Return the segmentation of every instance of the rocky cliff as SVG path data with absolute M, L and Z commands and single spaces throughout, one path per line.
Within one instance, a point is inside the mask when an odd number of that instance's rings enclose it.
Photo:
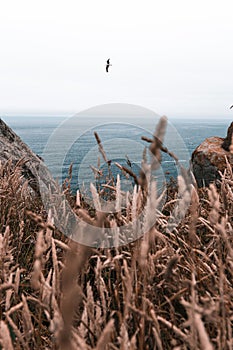
M 226 166 L 226 158 L 233 168 L 233 155 L 230 151 L 231 142 L 233 130 L 233 124 L 232 122 L 228 130 L 226 138 L 214 137 L 210 137 L 203 141 L 195 150 L 192 155 L 191 162 L 191 167 L 197 182 L 198 187 L 209 186 L 209 184 L 221 178 L 219 171 L 223 173 Z
M 22 174 L 27 181 L 34 192 L 39 195 L 40 194 L 39 177 L 40 173 L 40 179 L 45 186 L 48 187 L 48 185 L 55 184 L 48 170 L 44 164 L 40 157 L 33 153 L 32 151 L 8 125 L 4 121 L 0 119 L 0 162 L 4 163 L 11 159 L 14 166 L 19 160 L 24 159 L 22 167 Z

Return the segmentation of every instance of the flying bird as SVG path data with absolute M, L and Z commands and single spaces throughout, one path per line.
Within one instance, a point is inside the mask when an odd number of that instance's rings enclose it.
M 230 108 L 230 109 L 233 108 L 233 104 Z
M 106 72 L 108 72 L 109 66 L 113 66 L 110 64 L 110 59 L 107 60 L 106 68 Z

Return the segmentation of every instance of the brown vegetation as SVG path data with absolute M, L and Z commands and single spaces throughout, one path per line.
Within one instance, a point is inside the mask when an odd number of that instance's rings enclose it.
M 180 209 L 188 203 L 182 199 L 174 184 L 170 184 L 167 189 L 168 198 L 157 216 L 156 223 L 148 226 L 148 230 L 143 237 L 128 245 L 109 249 L 96 249 L 80 245 L 62 235 L 54 226 L 54 219 L 51 212 L 47 215 L 40 200 L 32 197 L 27 183 L 23 182 L 21 174 L 21 162 L 13 167 L 10 161 L 0 166 L 0 349 L 62 349 L 86 349 L 107 350 L 122 349 L 138 350 L 155 349 L 203 349 L 233 349 L 233 243 L 232 220 L 233 213 L 232 170 L 229 165 L 222 176 L 221 184 L 216 189 L 215 185 L 199 190 L 185 182 L 185 175 L 179 178 L 180 187 L 190 195 L 191 202 L 186 215 L 180 215 L 179 225 L 169 226 L 169 217 L 176 203 L 180 201 Z M 69 179 L 63 188 L 70 203 L 79 216 L 90 222 L 98 222 L 98 196 L 94 198 L 95 210 L 91 211 L 83 200 L 75 200 L 69 192 Z M 133 199 L 127 208 L 114 218 L 117 225 L 121 222 L 130 221 L 135 213 L 135 204 Z M 140 205 L 145 204 L 149 189 L 143 173 L 139 176 L 137 195 L 142 194 Z M 158 128 L 154 140 L 150 140 L 150 150 L 160 159 L 159 151 L 163 148 Z M 107 182 L 107 189 L 115 196 L 119 195 L 119 183 Z M 108 160 L 101 145 L 100 137 L 96 136 L 102 155 Z M 109 219 L 105 214 L 102 224 L 107 226 Z M 148 211 L 153 209 L 153 203 L 149 202 Z M 144 170 L 148 168 L 144 157 Z M 153 161 L 153 167 L 158 165 Z

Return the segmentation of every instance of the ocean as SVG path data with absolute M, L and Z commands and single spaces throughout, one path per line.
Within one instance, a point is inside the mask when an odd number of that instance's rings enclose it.
M 85 189 L 89 187 L 90 182 L 96 183 L 97 179 L 92 167 L 99 168 L 105 175 L 109 172 L 107 165 L 99 151 L 94 133 L 97 132 L 103 144 L 107 159 L 111 161 L 111 170 L 114 176 L 119 172 L 121 175 L 123 190 L 133 186 L 133 180 L 126 178 L 115 164 L 116 163 L 129 167 L 137 174 L 139 171 L 144 148 L 150 144 L 141 140 L 141 135 L 151 138 L 157 123 L 153 118 L 144 118 L 139 116 L 135 118 L 129 117 L 110 119 L 101 116 L 95 117 L 87 116 L 77 119 L 58 117 L 32 117 L 18 116 L 16 117 L 4 117 L 3 119 L 21 138 L 33 151 L 44 159 L 54 177 L 61 182 L 67 177 L 69 166 L 73 163 L 73 174 L 71 184 L 74 192 L 79 188 Z M 181 163 L 187 168 L 193 151 L 206 138 L 212 136 L 225 137 L 231 121 L 227 120 L 193 119 L 168 119 L 167 131 L 165 135 L 164 144 L 169 150 L 177 155 Z M 155 174 L 159 182 L 167 182 L 171 176 L 175 178 L 179 172 L 173 159 L 168 154 L 163 154 L 161 167 Z

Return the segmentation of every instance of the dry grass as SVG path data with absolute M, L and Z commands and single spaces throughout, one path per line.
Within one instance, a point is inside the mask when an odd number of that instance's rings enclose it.
M 28 184 L 23 182 L 20 163 L 13 167 L 10 161 L 0 167 L 0 315 L 0 349 L 77 349 L 120 350 L 173 349 L 202 349 L 233 349 L 233 243 L 232 220 L 233 215 L 232 170 L 228 164 L 219 186 L 211 185 L 209 189 L 197 190 L 187 182 L 184 177 L 179 179 L 181 189 L 178 193 L 173 183 L 167 189 L 168 199 L 158 213 L 157 209 L 156 188 L 148 185 L 151 164 L 147 162 L 145 155 L 142 164 L 143 171 L 138 178 L 133 174 L 136 185 L 134 193 L 125 199 L 125 207 L 121 209 L 122 194 L 119 180 L 111 178 L 111 166 L 102 146 L 100 138 L 95 134 L 101 153 L 109 167 L 109 182 L 102 193 L 91 187 L 95 209 L 90 209 L 78 191 L 78 198 L 73 198 L 69 190 L 69 178 L 63 188 L 77 215 L 94 225 L 104 227 L 117 227 L 133 221 L 145 207 L 142 225 L 146 233 L 143 237 L 128 245 L 110 249 L 93 249 L 73 242 L 56 230 L 52 213 L 46 214 L 39 199 L 32 198 Z M 100 196 L 107 193 L 116 200 L 116 215 L 110 218 L 107 214 L 101 216 Z M 165 122 L 163 119 L 156 130 L 154 140 L 150 140 L 150 149 L 159 161 Z M 177 214 L 181 220 L 178 225 L 170 225 L 169 216 L 178 202 Z M 155 224 L 150 221 L 155 212 L 157 216 Z M 190 205 L 188 210 L 184 216 L 185 205 Z M 158 167 L 153 158 L 152 167 Z M 95 174 L 100 175 L 98 168 Z

